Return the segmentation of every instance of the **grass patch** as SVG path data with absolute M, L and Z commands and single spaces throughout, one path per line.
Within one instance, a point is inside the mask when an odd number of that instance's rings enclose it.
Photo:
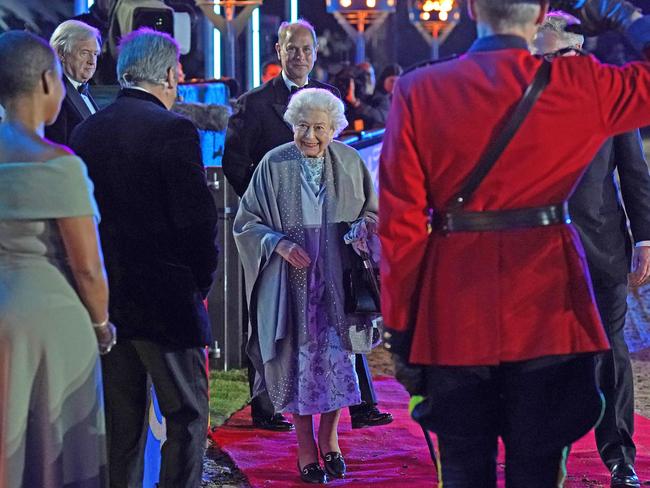
M 210 397 L 209 401 L 210 417 L 210 425 L 215 426 L 222 425 L 233 413 L 240 409 L 250 401 L 249 388 L 247 376 L 247 370 L 242 369 L 226 371 L 210 371 L 209 390 Z

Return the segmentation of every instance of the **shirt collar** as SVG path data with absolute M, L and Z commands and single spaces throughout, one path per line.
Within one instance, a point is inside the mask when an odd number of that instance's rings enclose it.
M 82 83 L 72 79 L 66 74 L 65 76 L 75 89 L 78 89 L 79 87 Z
M 292 87 L 303 88 L 288 78 L 284 71 L 284 69 L 281 73 L 281 75 L 286 86 L 290 93 Z M 309 79 L 307 78 L 305 85 L 309 83 Z
M 145 89 L 138 87 L 130 87 L 126 88 L 122 88 L 117 97 L 130 97 L 153 102 L 166 110 L 168 109 L 161 100 L 155 95 Z
M 482 37 L 475 40 L 468 52 L 478 52 L 493 51 L 507 49 L 520 49 L 529 50 L 526 40 L 522 37 L 514 35 L 497 34 L 497 35 Z
M 137 90 L 145 92 L 150 94 L 152 93 L 148 90 L 142 87 L 134 85 L 130 86 L 129 85 L 128 89 Z

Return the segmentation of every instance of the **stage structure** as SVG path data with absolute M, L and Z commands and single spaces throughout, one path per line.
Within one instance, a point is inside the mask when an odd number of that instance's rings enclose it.
M 87 12 L 90 7 L 94 4 L 94 0 L 74 0 L 74 15 L 79 15 Z
M 222 73 L 224 76 L 235 78 L 236 74 L 235 66 L 236 44 L 237 37 L 247 26 L 248 19 L 253 13 L 263 2 L 263 0 L 221 0 L 209 1 L 197 0 L 196 4 L 202 11 L 206 17 L 212 24 L 223 36 L 223 41 L 225 57 Z M 259 58 L 259 43 L 257 43 L 258 55 Z
M 396 0 L 326 0 L 327 12 L 333 14 L 336 19 L 351 39 L 354 40 L 356 48 L 355 53 L 355 63 L 360 63 L 366 61 L 365 50 L 366 39 L 371 38 L 391 13 L 395 12 Z
M 411 21 L 431 47 L 431 58 L 435 60 L 439 59 L 439 49 L 453 30 L 460 20 L 460 11 L 457 0 L 409 0 L 409 13 Z

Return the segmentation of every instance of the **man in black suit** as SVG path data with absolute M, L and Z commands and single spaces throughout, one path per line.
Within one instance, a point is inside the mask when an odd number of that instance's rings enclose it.
M 611 345 L 611 350 L 600 356 L 596 361 L 597 375 L 606 403 L 603 418 L 595 429 L 597 447 L 602 460 L 611 472 L 611 486 L 617 488 L 627 487 L 640 488 L 640 482 L 634 470 L 636 448 L 632 438 L 634 425 L 634 392 L 633 375 L 628 348 L 624 338 L 624 327 L 627 304 L 628 273 L 631 263 L 633 271 L 629 277 L 629 285 L 638 286 L 647 280 L 650 272 L 650 180 L 639 131 L 619 135 L 606 141 L 586 171 L 569 202 L 570 214 L 581 238 L 586 254 L 597 305 Z M 567 26 L 578 20 L 562 12 L 550 12 L 540 28 L 535 41 L 538 52 L 545 54 L 563 49 L 581 49 L 583 36 L 565 32 Z M 625 210 L 620 200 L 615 178 L 615 169 L 618 173 Z M 633 250 L 627 224 L 626 213 L 636 245 Z
M 217 263 L 216 235 L 217 213 L 206 183 L 198 132 L 190 120 L 169 111 L 177 95 L 179 47 L 169 35 L 141 28 L 123 39 L 117 66 L 122 90 L 115 102 L 79 125 L 72 134 L 71 146 L 87 164 L 102 218 L 99 227 L 111 291 L 110 314 L 118 330 L 119 342 L 103 360 L 111 488 L 141 486 L 142 433 L 147 411 L 147 374 L 151 377 L 166 425 L 166 440 L 163 444 L 159 486 L 167 488 L 194 488 L 200 485 L 208 415 L 208 399 L 205 346 L 211 343 L 211 329 L 203 302 L 211 286 Z
M 284 22 L 279 28 L 276 50 L 282 69 L 280 75 L 241 96 L 229 121 L 226 138 L 223 165 L 224 175 L 240 197 L 244 194 L 258 163 L 269 150 L 293 140 L 293 130 L 283 119 L 291 93 L 306 87 L 327 89 L 340 98 L 340 94 L 335 87 L 308 78 L 316 60 L 317 39 L 313 26 L 305 21 L 301 20 L 294 23 Z M 391 414 L 381 412 L 376 408 L 377 400 L 372 383 L 372 379 L 365 356 L 356 355 L 356 367 L 361 389 L 362 405 L 350 407 L 353 428 L 388 424 L 393 420 Z M 251 412 L 254 426 L 271 430 L 289 430 L 293 426 L 280 414 L 274 414 L 273 406 L 266 392 L 252 399 Z M 249 365 L 249 379 L 252 391 L 255 372 Z
M 98 30 L 91 26 L 76 20 L 68 20 L 59 25 L 55 30 L 50 39 L 50 44 L 59 57 L 63 70 L 63 79 L 66 90 L 66 94 L 56 121 L 52 125 L 45 127 L 45 137 L 60 144 L 68 145 L 72 131 L 78 124 L 99 110 L 89 91 L 88 83 L 95 73 L 101 42 L 101 36 Z

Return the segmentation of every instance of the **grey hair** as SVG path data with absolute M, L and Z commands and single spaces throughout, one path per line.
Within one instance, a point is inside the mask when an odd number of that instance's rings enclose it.
M 99 30 L 83 22 L 76 20 L 67 20 L 58 25 L 50 38 L 50 44 L 57 54 L 70 54 L 77 42 L 88 40 L 94 38 L 101 48 L 102 39 Z
M 481 12 L 485 15 L 486 19 L 496 32 L 511 27 L 524 25 L 534 21 L 540 13 L 541 6 L 539 1 L 527 0 L 477 0 L 477 5 Z
M 316 88 L 307 88 L 299 91 L 291 97 L 291 98 L 284 116 L 285 121 L 294 127 L 300 123 L 300 118 L 306 111 L 313 110 L 323 111 L 328 114 L 331 126 L 334 131 L 334 137 L 338 136 L 349 124 L 345 116 L 345 108 L 343 102 L 329 91 L 324 89 Z
M 304 29 L 310 31 L 313 38 L 314 43 L 314 47 L 318 45 L 317 35 L 314 28 L 312 24 L 307 21 L 303 19 L 299 19 L 296 21 L 291 23 L 286 21 L 281 23 L 278 32 L 278 44 L 283 45 L 286 41 L 287 34 L 289 30 Z
M 575 33 L 567 32 L 566 28 L 571 25 L 580 24 L 580 20 L 573 16 L 563 11 L 551 11 L 546 15 L 544 21 L 538 28 L 538 32 L 546 31 L 556 33 L 563 44 L 561 48 L 573 47 L 584 43 L 584 36 Z
M 177 42 L 167 34 L 147 28 L 140 28 L 124 37 L 120 43 L 117 64 L 117 77 L 120 84 L 123 88 L 128 88 L 138 84 L 138 82 L 146 82 L 154 84 L 162 84 L 166 81 L 169 68 L 176 70 L 179 60 L 179 48 Z

